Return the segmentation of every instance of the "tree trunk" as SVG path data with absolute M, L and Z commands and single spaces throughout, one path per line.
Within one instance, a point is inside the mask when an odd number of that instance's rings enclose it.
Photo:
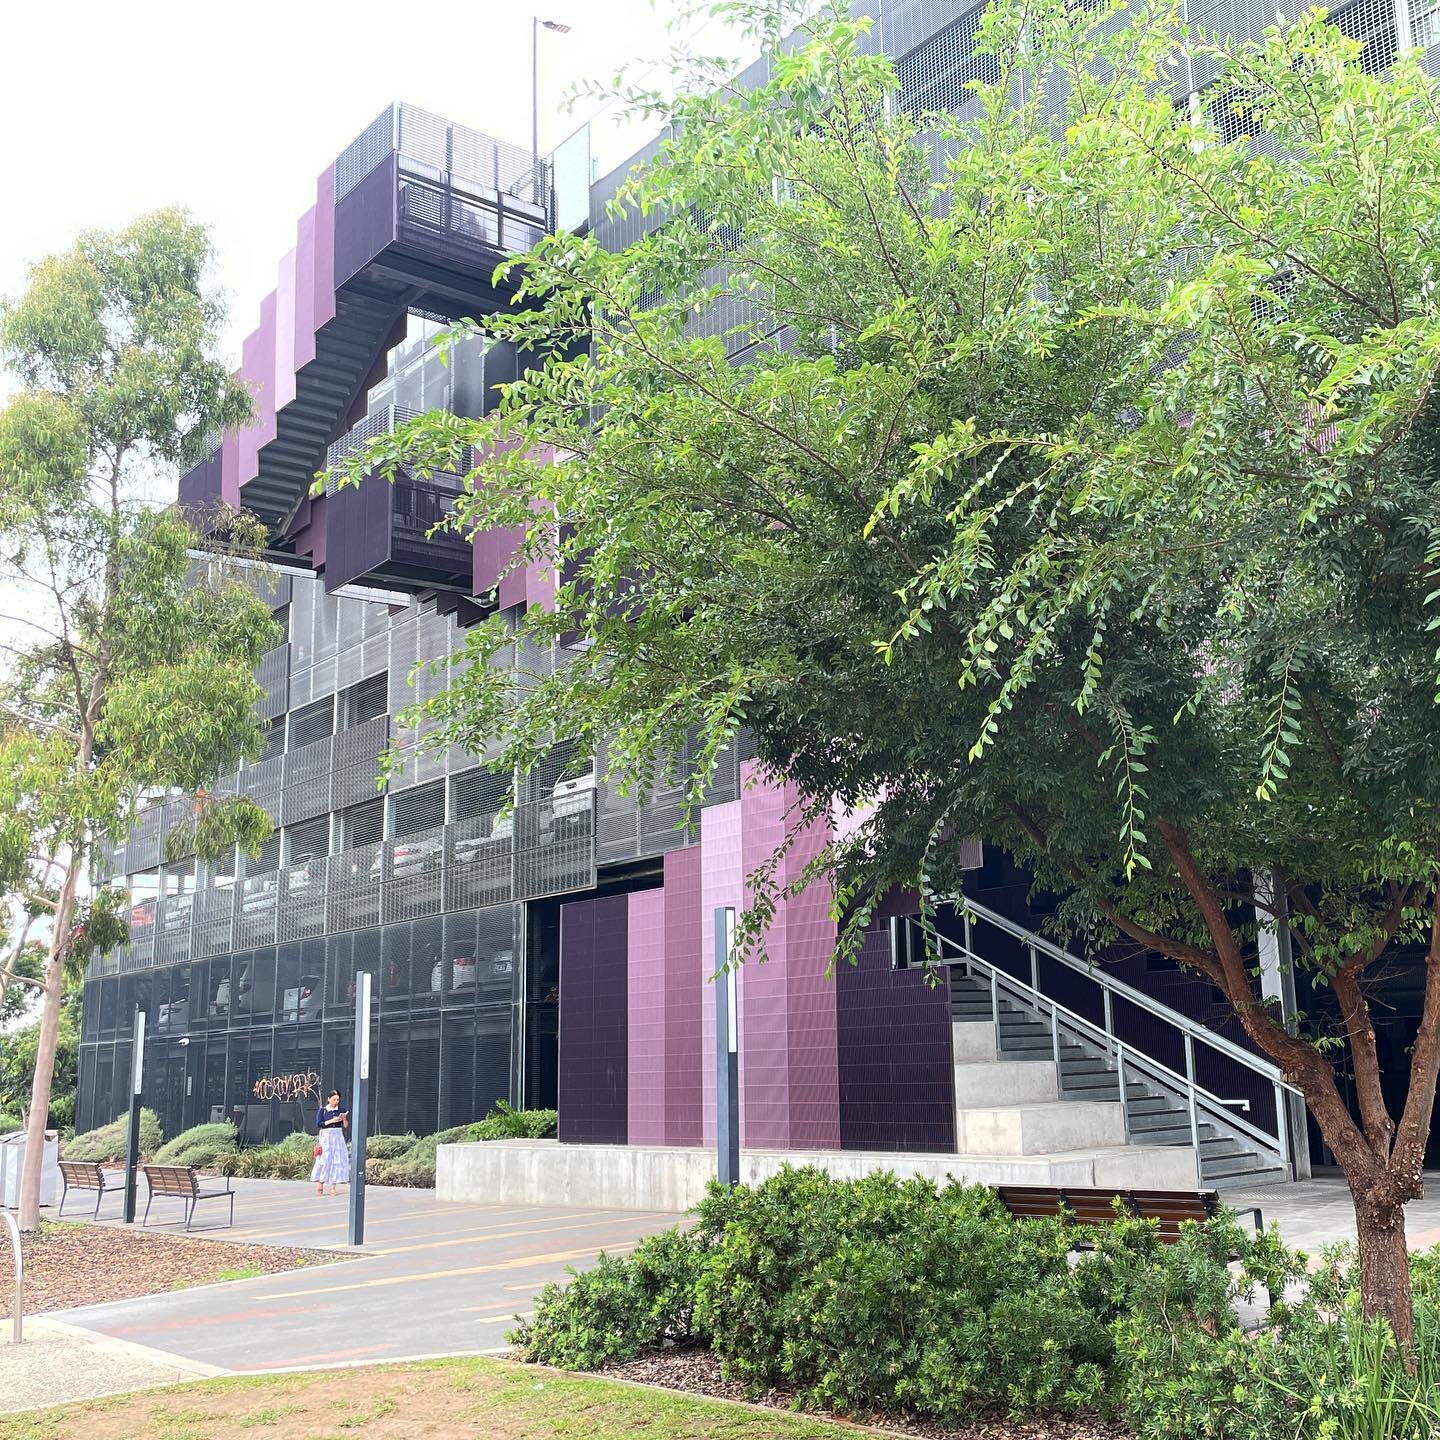
M 1354 1197 L 1360 1267 L 1362 1303 L 1365 1315 L 1386 1319 L 1401 1351 L 1408 1356 L 1413 1347 L 1414 1331 L 1412 1295 L 1403 1205 L 1378 1200 L 1357 1192 Z
M 44 1152 L 44 1136 L 49 1112 L 50 1096 L 64 996 L 65 967 L 80 870 L 83 860 L 73 857 L 67 868 L 54 915 L 46 967 L 39 1036 L 26 1134 L 27 1142 L 20 1190 L 19 1221 L 22 1230 L 33 1231 L 38 1225 Z

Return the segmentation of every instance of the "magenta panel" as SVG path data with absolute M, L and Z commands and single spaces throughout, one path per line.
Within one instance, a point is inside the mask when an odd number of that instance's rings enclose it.
M 628 895 L 628 1120 L 627 1137 L 630 1144 L 666 1144 L 666 1108 L 668 1081 L 666 1058 L 666 1013 L 665 894 L 661 888 Z
M 665 854 L 664 863 L 665 1064 L 665 1143 L 673 1145 L 699 1145 L 703 1142 L 702 1002 L 706 995 L 701 972 L 701 894 L 702 882 L 701 847 L 693 846 Z
M 274 369 L 274 408 L 277 412 L 293 401 L 296 396 L 297 275 L 298 251 L 293 248 L 281 259 L 277 291 L 276 342 Z
M 335 173 L 333 163 L 318 177 L 317 186 L 314 262 L 314 306 L 311 317 L 312 335 L 336 316 L 335 276 Z
M 294 346 L 294 367 L 296 372 L 315 359 L 316 305 L 316 250 L 317 208 L 313 207 L 301 217 L 297 227 L 297 244 L 295 253 Z
M 707 1146 L 715 1143 L 716 1063 L 713 978 L 716 966 L 712 915 L 717 907 L 732 905 L 739 911 L 744 909 L 744 872 L 742 856 L 741 800 L 705 808 L 701 815 L 701 885 L 700 928 L 701 1026 L 702 1140 Z
M 788 902 L 780 901 L 765 937 L 765 960 L 747 959 L 739 975 L 740 1031 L 741 1143 L 752 1147 L 783 1148 L 790 1145 L 787 1001 L 787 958 Z M 784 791 L 766 784 L 742 789 L 741 859 L 746 880 L 781 847 L 786 832 Z M 747 904 L 752 896 L 747 884 Z
M 799 895 L 786 901 L 785 965 L 786 969 L 786 1046 L 789 1065 L 789 1118 L 791 1146 L 807 1148 L 840 1148 L 839 1086 L 836 985 L 831 969 L 837 930 L 830 914 L 832 891 L 828 882 L 814 881 Z M 786 862 L 787 881 L 798 880 L 806 865 L 826 843 L 825 827 L 812 825 L 798 836 Z

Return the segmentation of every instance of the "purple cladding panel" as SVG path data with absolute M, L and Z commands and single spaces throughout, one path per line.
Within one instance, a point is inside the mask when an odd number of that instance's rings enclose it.
M 766 962 L 746 964 L 741 974 L 743 1135 L 747 1144 L 764 1147 L 836 1148 L 840 1145 L 835 990 L 826 973 L 836 934 L 829 916 L 830 889 L 817 883 L 798 896 L 781 899 L 766 937 Z M 793 788 L 758 782 L 753 763 L 742 771 L 742 862 L 747 877 L 779 851 L 798 822 L 797 795 Z M 785 884 L 799 879 L 805 867 L 826 841 L 827 826 L 806 826 L 792 838 L 778 877 Z
M 838 930 L 830 915 L 832 892 L 829 884 L 813 880 L 802 893 L 785 901 L 786 919 L 787 1050 L 789 1067 L 789 1117 L 791 1146 L 807 1148 L 839 1148 L 841 1143 L 839 1116 L 839 1086 L 836 982 L 829 972 Z M 786 879 L 794 883 L 828 839 L 824 826 L 810 826 L 796 838 L 786 861 Z
M 628 894 L 628 1034 L 628 1141 L 632 1144 L 666 1144 L 666 1097 L 668 1076 L 666 1062 L 666 1017 L 665 894 L 661 888 Z
M 559 1136 L 562 1141 L 586 1143 L 626 1143 L 628 1112 L 628 997 L 627 993 L 629 896 L 619 894 L 560 906 L 560 985 L 558 1090 Z
M 313 303 L 310 319 L 311 337 L 336 316 L 335 233 L 335 168 L 332 163 L 318 178 L 315 217 L 314 278 Z M 314 358 L 313 345 L 308 358 Z
M 296 309 L 298 250 L 293 248 L 281 259 L 277 291 L 276 330 L 276 344 L 274 366 L 274 408 L 277 413 L 296 398 L 296 341 L 297 319 Z
M 334 206 L 333 284 L 343 285 L 394 241 L 396 235 L 397 155 L 392 152 Z
M 742 1145 L 780 1149 L 790 1145 L 787 1010 L 787 959 L 788 903 L 780 901 L 765 938 L 766 961 L 747 960 L 739 974 L 741 1123 Z M 742 789 L 741 860 L 746 878 L 781 847 L 785 832 L 785 798 L 783 790 L 767 784 Z
M 741 800 L 704 808 L 701 814 L 701 883 L 699 972 L 701 979 L 701 1037 L 702 1139 L 707 1146 L 715 1143 L 716 1061 L 713 978 L 716 966 L 713 915 L 717 907 L 732 906 L 739 912 L 744 909 L 744 870 L 742 858 Z
M 927 974 L 920 970 L 892 971 L 886 930 L 870 931 L 856 965 L 837 965 L 836 994 L 839 1067 L 839 1132 L 844 1149 L 953 1152 L 955 1140 L 949 987 L 929 985 Z
M 701 847 L 695 846 L 667 853 L 664 860 L 665 1066 L 665 1143 L 673 1145 L 700 1145 L 703 1139 L 702 1026 L 702 1001 L 708 993 L 702 982 Z

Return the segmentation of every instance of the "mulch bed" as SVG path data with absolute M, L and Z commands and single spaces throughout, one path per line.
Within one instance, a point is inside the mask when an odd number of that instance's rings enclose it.
M 717 1358 L 707 1350 L 678 1348 L 650 1353 L 625 1363 L 606 1366 L 605 1375 L 705 1396 L 741 1400 L 785 1410 L 794 1410 L 794 1394 L 779 1388 L 760 1396 L 747 1396 L 743 1386 L 723 1378 Z M 982 1420 L 962 1428 L 949 1428 L 921 1420 L 910 1420 L 884 1415 L 856 1415 L 843 1418 L 925 1440 L 1128 1440 L 1130 1432 L 1095 1418 L 1059 1417 L 1024 1421 Z
M 225 1272 L 244 1271 L 269 1274 L 332 1261 L 339 1257 L 324 1251 L 256 1245 L 67 1222 L 43 1222 L 39 1232 L 24 1237 L 23 1248 L 26 1260 L 25 1311 L 29 1314 L 110 1301 L 213 1282 Z M 9 1317 L 14 1288 L 7 1281 L 11 1267 L 7 1247 L 0 1259 L 0 1317 Z

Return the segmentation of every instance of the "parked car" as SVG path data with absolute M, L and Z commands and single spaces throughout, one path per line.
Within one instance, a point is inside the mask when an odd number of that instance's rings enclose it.
M 564 822 L 568 827 L 589 817 L 593 811 L 593 799 L 596 789 L 596 777 L 593 770 L 580 776 L 559 781 L 554 787 L 552 793 L 552 812 L 557 826 Z
M 449 989 L 453 991 L 473 987 L 477 984 L 481 963 L 475 955 L 459 955 L 450 960 L 451 976 Z M 495 954 L 488 962 L 491 975 L 498 977 L 511 975 L 513 968 L 513 951 L 503 950 Z M 440 960 L 432 967 L 431 982 L 431 993 L 442 993 L 446 990 L 445 981 L 446 961 Z

